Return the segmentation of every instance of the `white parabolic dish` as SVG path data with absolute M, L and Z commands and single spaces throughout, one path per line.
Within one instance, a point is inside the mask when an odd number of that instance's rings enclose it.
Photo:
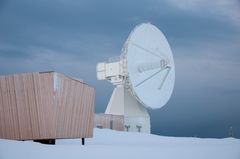
M 158 28 L 153 25 L 149 23 L 143 23 L 143 24 L 136 26 L 129 36 L 122 50 L 122 57 L 126 58 L 127 64 L 128 79 L 127 83 L 129 86 L 130 90 L 140 103 L 141 103 L 146 107 L 154 109 L 160 108 L 166 104 L 170 97 L 172 93 L 174 85 L 175 77 L 175 69 L 174 62 L 171 49 L 169 45 L 167 40 L 163 34 Z

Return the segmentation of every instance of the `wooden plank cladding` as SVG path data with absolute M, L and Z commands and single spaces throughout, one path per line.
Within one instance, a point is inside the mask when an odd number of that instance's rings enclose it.
M 124 131 L 124 116 L 120 115 L 116 115 L 106 114 L 99 113 L 101 114 L 95 114 L 94 119 L 94 127 L 99 128 L 106 128 L 120 131 Z
M 95 89 L 79 80 L 73 79 L 61 74 L 54 72 L 37 72 L 33 73 L 28 73 L 12 75 L 0 76 L 0 138 L 6 139 L 23 140 L 49 139 L 66 138 L 89 138 L 93 136 L 94 116 L 94 109 Z

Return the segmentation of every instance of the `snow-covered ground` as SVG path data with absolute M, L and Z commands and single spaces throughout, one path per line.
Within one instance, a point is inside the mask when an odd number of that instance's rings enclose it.
M 154 159 L 152 158 L 161 159 L 159 158 L 166 159 L 240 159 L 240 139 L 229 138 L 221 139 L 207 139 L 193 138 L 171 137 L 166 137 L 154 135 L 135 133 L 119 132 L 106 129 L 94 129 L 94 138 L 90 139 L 86 139 L 86 145 L 82 146 L 80 139 L 71 139 L 57 140 L 55 145 L 46 145 L 28 141 L 13 141 L 0 139 L 0 159 L 56 159 L 97 159 L 101 158 L 108 159 L 108 158 L 115 159 L 131 158 L 136 159 Z

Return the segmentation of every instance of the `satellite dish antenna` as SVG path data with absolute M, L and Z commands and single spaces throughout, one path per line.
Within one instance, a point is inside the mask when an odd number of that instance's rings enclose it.
M 158 28 L 149 23 L 144 23 L 135 27 L 133 31 L 131 32 L 122 49 L 120 57 L 111 58 L 106 62 L 97 64 L 97 80 L 107 80 L 116 86 L 107 107 L 105 114 L 124 115 L 124 124 L 127 131 L 134 131 L 150 133 L 151 131 L 150 122 L 150 118 L 146 108 L 156 109 L 164 106 L 170 98 L 174 87 L 175 75 L 175 67 L 171 49 L 166 38 Z

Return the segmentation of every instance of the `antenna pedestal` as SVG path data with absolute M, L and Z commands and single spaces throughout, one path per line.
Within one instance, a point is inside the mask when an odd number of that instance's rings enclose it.
M 123 85 L 117 85 L 114 89 L 113 93 L 106 109 L 105 114 L 123 115 L 124 117 L 124 121 L 125 131 L 138 132 L 151 133 L 150 118 L 148 113 L 145 107 L 140 103 L 132 95 L 127 88 Z

